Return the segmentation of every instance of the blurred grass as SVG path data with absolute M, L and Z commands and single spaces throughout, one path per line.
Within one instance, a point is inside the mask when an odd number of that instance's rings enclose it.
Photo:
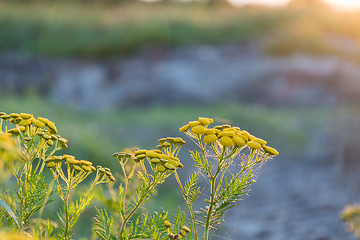
M 277 8 L 251 7 L 235 8 L 227 5 L 213 6 L 197 3 L 142 3 L 138 2 L 122 4 L 89 3 L 69 1 L 38 1 L 29 3 L 16 1 L 2 1 L 0 5 L 0 51 L 17 51 L 29 53 L 61 57 L 94 57 L 98 58 L 128 54 L 140 49 L 148 47 L 179 46 L 193 44 L 211 44 L 234 43 L 257 40 L 264 43 L 265 50 L 271 54 L 290 54 L 296 52 L 304 52 L 316 54 L 344 54 L 340 45 L 345 44 L 347 39 L 351 40 L 355 46 L 360 44 L 360 16 L 358 12 L 335 12 L 328 9 L 296 8 Z M 339 43 L 334 43 L 333 39 L 339 39 Z M 342 38 L 345 42 L 341 43 Z
M 47 1 L 33 3 L 13 2 L 0 2 L 0 29 L 1 33 L 0 46 L 1 51 L 15 50 L 37 54 L 56 56 L 100 57 L 115 56 L 129 53 L 145 47 L 162 46 L 175 46 L 200 43 L 220 43 L 233 42 L 253 39 L 257 35 L 277 27 L 289 18 L 289 14 L 283 10 L 251 9 L 238 9 L 228 6 L 212 7 L 202 4 L 191 4 L 161 3 L 157 4 L 137 3 L 117 5 L 97 4 L 84 4 L 66 1 Z

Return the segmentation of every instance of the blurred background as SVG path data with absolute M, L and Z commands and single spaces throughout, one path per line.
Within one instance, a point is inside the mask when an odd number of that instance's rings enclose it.
M 257 182 L 248 196 L 226 216 L 226 222 L 216 231 L 214 239 L 295 240 L 333 240 L 355 239 L 339 219 L 340 212 L 345 205 L 360 202 L 360 135 L 360 9 L 360 0 L 250 0 L 148 1 L 122 0 L 0 0 L 0 112 L 27 112 L 54 120 L 61 135 L 69 139 L 69 149 L 65 152 L 111 168 L 112 172 L 120 172 L 118 163 L 111 157 L 112 153 L 128 147 L 154 148 L 158 138 L 166 136 L 184 136 L 177 131 L 179 127 L 200 116 L 214 118 L 216 123 L 230 123 L 266 140 L 281 153 L 257 172 Z M 175 216 L 181 193 L 173 189 L 174 178 L 160 188 L 157 198 L 146 205 L 149 210 L 159 210 L 162 206 Z M 84 217 L 83 227 L 77 229 L 79 236 L 89 237 L 89 218 L 95 214 L 91 208 Z M 180 171 L 184 177 L 189 175 L 192 163 L 187 150 L 182 149 L 185 168 Z

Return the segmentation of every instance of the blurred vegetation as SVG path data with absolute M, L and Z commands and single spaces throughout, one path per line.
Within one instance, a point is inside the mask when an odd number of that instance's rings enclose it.
M 254 40 L 258 40 L 264 43 L 265 50 L 272 54 L 289 54 L 297 51 L 318 54 L 341 54 L 342 50 L 335 47 L 332 39 L 344 40 L 351 39 L 355 45 L 360 44 L 360 15 L 356 12 L 335 12 L 326 7 L 313 7 L 313 4 L 305 4 L 298 0 L 283 8 L 268 8 L 257 6 L 246 6 L 238 9 L 227 4 L 181 3 L 170 2 L 146 3 L 131 1 L 7 1 L 0 2 L 0 51 L 18 51 L 27 53 L 63 57 L 93 57 L 97 58 L 127 54 L 146 47 L 167 47 L 194 44 L 208 44 L 237 43 Z

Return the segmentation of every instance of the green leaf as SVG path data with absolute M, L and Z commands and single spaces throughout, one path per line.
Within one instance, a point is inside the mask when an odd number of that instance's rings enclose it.
M 19 228 L 20 228 L 17 218 L 13 212 L 7 204 L 0 198 L 0 204 L 7 212 L 12 218 L 18 227 Z

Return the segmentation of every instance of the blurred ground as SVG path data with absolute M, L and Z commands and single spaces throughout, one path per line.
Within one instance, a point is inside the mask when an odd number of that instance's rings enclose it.
M 54 120 L 62 135 L 70 140 L 68 153 L 109 166 L 115 173 L 118 166 L 111 159 L 111 154 L 128 146 L 154 147 L 157 139 L 164 136 L 181 136 L 177 130 L 181 125 L 200 116 L 213 117 L 217 123 L 231 123 L 267 140 L 282 153 L 262 169 L 250 195 L 228 214 L 224 226 L 220 228 L 215 239 L 308 240 L 353 240 L 352 234 L 345 231 L 345 225 L 339 221 L 339 213 L 344 206 L 359 201 L 359 147 L 360 116 L 358 105 L 360 98 L 360 44 L 359 19 L 358 14 L 307 9 L 269 9 L 257 6 L 237 9 L 222 6 L 218 8 L 196 5 L 135 5 L 103 6 L 100 10 L 94 5 L 47 4 L 0 3 L 0 29 L 4 34 L 0 41 L 0 112 L 29 112 Z M 178 194 L 166 194 L 167 200 L 150 202 L 147 208 L 156 210 L 162 206 L 176 212 Z M 187 175 L 192 160 L 185 156 L 183 175 Z M 168 192 L 173 188 L 170 181 L 161 191 Z M 68 12 L 68 18 L 64 19 L 63 12 Z

